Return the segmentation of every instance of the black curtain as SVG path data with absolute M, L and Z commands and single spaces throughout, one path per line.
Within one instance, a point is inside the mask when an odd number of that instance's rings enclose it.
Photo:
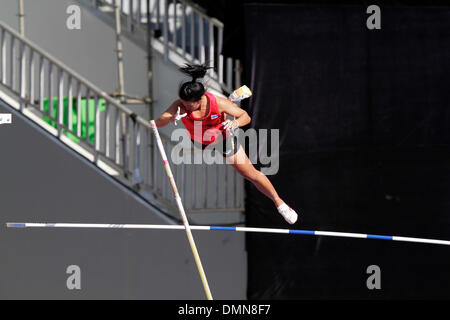
M 450 239 L 450 6 L 394 5 L 381 6 L 381 30 L 370 30 L 366 27 L 367 5 L 285 4 L 244 4 L 245 56 L 246 78 L 254 94 L 249 102 L 248 111 L 252 118 L 251 128 L 280 129 L 280 168 L 278 173 L 269 177 L 282 198 L 300 213 L 299 223 L 289 226 L 277 212 L 271 201 L 250 184 L 246 184 L 246 219 L 249 226 L 352 232 L 444 239 Z M 247 234 L 248 263 L 248 299 L 351 298 L 448 298 L 450 285 L 450 247 L 389 241 L 287 235 Z M 367 269 L 372 264 L 381 268 L 381 290 L 369 290 L 366 285 Z

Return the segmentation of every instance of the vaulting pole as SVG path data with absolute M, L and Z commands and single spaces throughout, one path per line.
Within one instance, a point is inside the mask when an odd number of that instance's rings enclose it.
M 181 217 L 183 222 L 190 246 L 193 253 L 194 257 L 204 288 L 206 295 L 208 300 L 213 300 L 207 280 L 197 249 L 195 243 L 184 209 L 172 172 L 169 165 L 165 151 L 154 120 L 150 121 L 155 136 L 157 145 L 161 155 L 167 175 L 169 179 Z

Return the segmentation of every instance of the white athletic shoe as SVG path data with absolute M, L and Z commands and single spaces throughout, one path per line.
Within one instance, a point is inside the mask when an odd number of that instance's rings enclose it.
M 297 221 L 298 217 L 297 213 L 292 209 L 285 203 L 284 203 L 277 208 L 279 213 L 280 213 L 289 224 L 293 224 Z

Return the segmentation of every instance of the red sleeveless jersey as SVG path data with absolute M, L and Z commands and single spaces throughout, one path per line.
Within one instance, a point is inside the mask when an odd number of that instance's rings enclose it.
M 225 113 L 220 114 L 218 111 L 217 101 L 214 95 L 210 93 L 205 93 L 206 96 L 209 102 L 209 112 L 205 117 L 201 118 L 196 118 L 192 116 L 192 112 L 186 110 L 187 116 L 183 117 L 182 121 L 184 125 L 188 131 L 192 140 L 199 142 L 205 145 L 208 145 L 215 142 L 218 137 L 222 134 L 225 139 L 226 132 L 223 128 L 222 122 L 225 121 Z

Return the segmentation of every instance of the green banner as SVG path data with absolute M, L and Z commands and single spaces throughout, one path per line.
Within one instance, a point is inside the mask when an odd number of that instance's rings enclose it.
M 87 113 L 86 110 L 88 104 L 89 120 L 88 132 L 89 136 L 89 142 L 94 144 L 95 134 L 95 125 L 94 121 L 95 115 L 95 99 L 80 99 L 80 109 L 81 131 L 81 138 L 86 140 L 86 117 Z M 72 104 L 73 102 L 72 113 L 72 131 L 77 133 L 77 99 L 73 97 Z M 65 126 L 68 126 L 68 97 L 63 97 L 63 122 Z M 56 120 L 58 116 L 58 98 L 52 98 L 53 106 L 53 112 L 51 116 Z M 49 105 L 49 98 L 43 98 L 43 104 L 44 112 L 49 115 L 50 114 Z M 71 133 L 64 129 L 61 130 L 73 141 L 79 143 L 80 139 Z M 50 117 L 44 115 L 43 120 L 47 123 L 55 128 L 57 128 L 56 122 L 50 119 Z M 98 104 L 101 112 L 106 111 L 105 100 L 103 99 L 98 99 Z

